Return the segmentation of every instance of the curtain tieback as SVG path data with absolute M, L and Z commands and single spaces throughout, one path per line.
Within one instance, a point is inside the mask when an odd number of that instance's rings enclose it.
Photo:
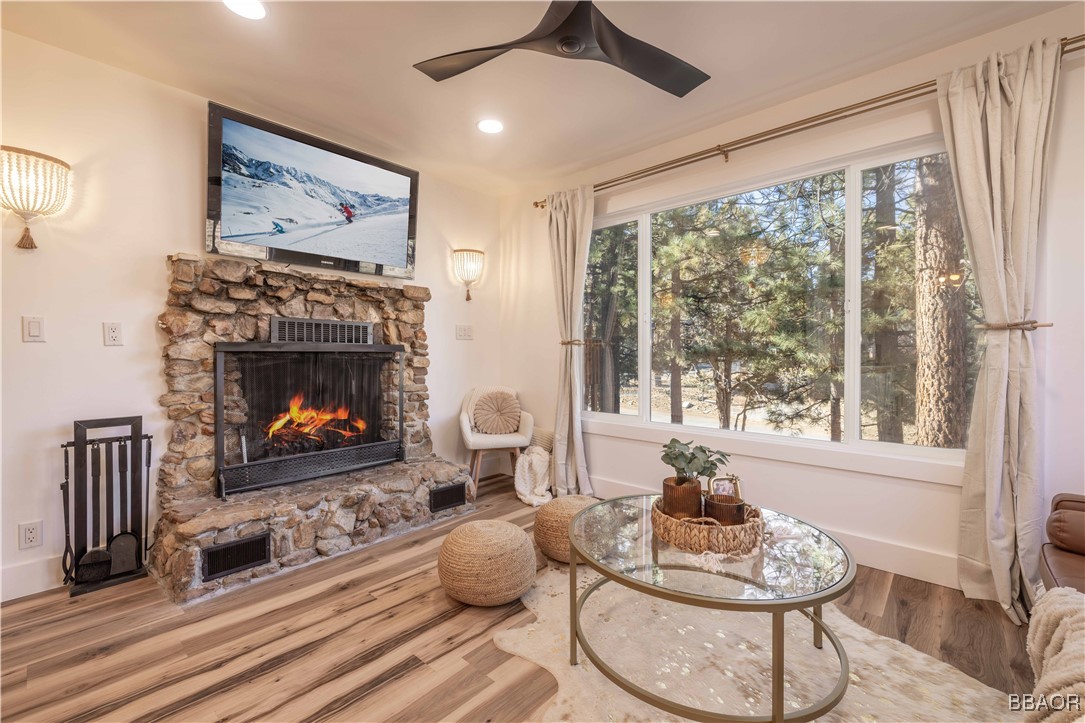
M 986 323 L 974 325 L 976 329 L 989 330 L 1011 330 L 1032 331 L 1042 327 L 1053 327 L 1053 323 L 1045 322 L 1039 322 L 1035 320 L 1025 320 L 1021 321 L 1002 323 Z
M 566 346 L 584 346 L 585 342 L 583 340 L 575 339 L 573 340 L 561 340 L 559 345 Z

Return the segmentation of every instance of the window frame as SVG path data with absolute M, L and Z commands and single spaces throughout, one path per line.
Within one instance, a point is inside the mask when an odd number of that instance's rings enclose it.
M 912 479 L 959 486 L 965 453 L 964 449 L 944 449 L 861 439 L 859 421 L 861 398 L 861 361 L 862 171 L 920 156 L 947 152 L 942 134 L 933 134 L 771 172 L 749 176 L 594 217 L 592 231 L 629 222 L 637 222 L 637 247 L 638 411 L 637 415 L 582 410 L 585 433 L 663 443 L 673 436 L 691 434 L 703 440 L 714 440 L 735 454 Z M 845 178 L 844 423 L 842 441 L 797 438 L 763 432 L 727 430 L 691 425 L 652 421 L 650 404 L 652 357 L 651 308 L 651 215 L 657 212 L 744 193 L 774 185 L 842 170 Z M 887 469 L 887 458 L 899 462 Z

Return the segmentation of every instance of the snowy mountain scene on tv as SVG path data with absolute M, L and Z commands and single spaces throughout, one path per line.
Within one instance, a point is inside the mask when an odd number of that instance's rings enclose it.
M 222 161 L 221 234 L 222 240 L 397 267 L 408 266 L 409 209 L 411 178 L 225 118 L 222 123 Z

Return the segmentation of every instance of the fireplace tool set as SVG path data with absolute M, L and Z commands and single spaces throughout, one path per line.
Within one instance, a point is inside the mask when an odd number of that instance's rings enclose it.
M 74 596 L 146 576 L 147 530 L 149 510 L 149 489 L 152 437 L 142 433 L 142 416 L 77 421 L 74 424 L 74 440 L 61 445 L 64 457 L 64 481 L 61 486 L 65 521 L 65 549 L 62 559 L 65 584 L 70 584 L 70 595 Z M 88 439 L 88 430 L 128 427 L 128 434 Z

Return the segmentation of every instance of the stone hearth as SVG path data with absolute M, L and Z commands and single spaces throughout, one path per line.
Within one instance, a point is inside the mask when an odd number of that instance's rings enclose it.
M 151 563 L 171 598 L 180 603 L 323 557 L 344 552 L 462 512 L 473 506 L 474 493 L 466 467 L 431 458 L 400 463 L 258 491 L 233 495 L 226 499 L 208 498 L 176 503 L 164 509 L 158 527 Z M 202 581 L 201 553 L 207 547 L 271 531 L 271 563 L 207 582 Z M 429 508 L 429 493 L 432 488 L 460 482 L 467 483 L 468 506 L 432 514 Z
M 443 461 L 432 454 L 426 379 L 429 361 L 423 309 L 431 294 L 427 288 L 306 272 L 278 264 L 210 256 L 179 254 L 169 257 L 171 273 L 167 309 L 158 319 L 167 336 L 163 354 L 167 392 L 159 400 L 172 423 L 157 482 L 160 509 L 150 567 L 174 600 L 187 601 L 324 556 L 336 554 L 433 521 L 428 501 L 430 489 L 454 483 L 467 483 L 467 505 L 436 515 L 442 517 L 472 508 L 475 491 L 465 467 Z M 214 427 L 214 345 L 219 342 L 270 341 L 270 321 L 273 316 L 374 322 L 378 343 L 401 344 L 405 350 L 405 402 L 403 406 L 405 462 L 219 499 L 215 496 Z M 202 580 L 202 553 L 208 546 L 270 532 L 272 563 L 211 581 Z

